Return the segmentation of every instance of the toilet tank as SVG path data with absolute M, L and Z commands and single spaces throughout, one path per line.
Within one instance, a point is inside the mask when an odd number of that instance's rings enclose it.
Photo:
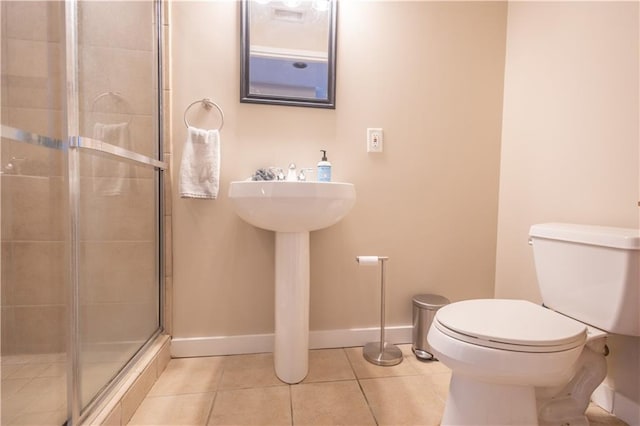
M 582 322 L 612 333 L 635 336 L 640 336 L 640 229 L 631 229 L 558 223 L 534 224 L 530 229 L 530 240 L 532 244 L 538 283 L 545 306 Z

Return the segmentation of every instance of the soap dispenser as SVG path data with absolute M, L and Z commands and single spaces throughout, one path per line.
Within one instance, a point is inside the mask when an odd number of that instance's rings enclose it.
M 319 150 L 323 153 L 321 161 L 317 165 L 317 180 L 321 182 L 331 182 L 331 163 L 327 159 L 326 150 Z

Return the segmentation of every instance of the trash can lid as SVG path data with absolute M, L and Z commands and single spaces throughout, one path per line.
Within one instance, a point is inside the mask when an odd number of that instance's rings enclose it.
M 439 295 L 431 294 L 421 294 L 413 297 L 413 304 L 418 307 L 431 310 L 435 310 L 450 303 L 449 299 Z

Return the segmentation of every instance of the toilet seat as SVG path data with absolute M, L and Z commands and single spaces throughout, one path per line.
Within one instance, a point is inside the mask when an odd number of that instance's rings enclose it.
M 566 351 L 584 345 L 587 334 L 587 328 L 584 324 L 533 303 L 522 300 L 492 299 L 479 299 L 459 302 L 442 307 L 436 313 L 433 324 L 438 330 L 452 338 L 483 347 L 519 352 L 542 353 Z

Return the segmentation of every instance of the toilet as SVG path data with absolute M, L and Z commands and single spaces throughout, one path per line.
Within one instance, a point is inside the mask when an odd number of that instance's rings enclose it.
M 452 370 L 450 388 L 441 425 L 589 425 L 585 413 L 592 393 L 606 376 L 607 333 L 640 336 L 640 230 L 632 229 L 557 223 L 533 225 L 529 233 L 543 306 L 524 300 L 494 299 L 465 300 L 447 305 L 437 311 L 428 333 L 428 341 L 436 357 Z

